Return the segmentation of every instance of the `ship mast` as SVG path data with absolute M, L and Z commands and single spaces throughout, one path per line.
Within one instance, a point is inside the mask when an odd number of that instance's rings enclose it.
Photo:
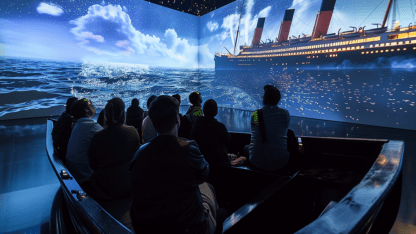
M 243 0 L 243 4 L 242 4 L 240 16 L 238 25 L 238 29 L 237 30 L 235 43 L 234 48 L 234 56 L 236 53 L 236 48 L 238 39 L 239 31 L 240 24 L 242 16 L 244 4 L 244 0 Z
M 382 27 L 383 28 L 384 28 L 386 23 L 389 12 L 392 4 L 393 0 L 389 0 L 388 6 L 383 20 Z

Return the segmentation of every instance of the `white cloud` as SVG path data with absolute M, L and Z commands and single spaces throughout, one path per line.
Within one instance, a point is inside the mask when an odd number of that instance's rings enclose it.
M 79 35 L 83 38 L 86 39 L 91 38 L 89 39 L 94 39 L 95 41 L 103 43 L 104 42 L 104 38 L 100 35 L 94 35 L 93 33 L 85 31 L 86 32 L 83 32 Z
M 118 5 L 112 5 L 102 6 L 97 4 L 89 7 L 87 14 L 77 19 L 69 21 L 76 26 L 70 30 L 75 35 L 77 40 L 81 41 L 81 45 L 87 50 L 99 55 L 105 55 L 118 57 L 123 56 L 135 56 L 139 59 L 146 61 L 151 60 L 145 56 L 160 57 L 159 61 L 169 59 L 177 66 L 182 66 L 197 67 L 198 55 L 199 47 L 191 44 L 185 39 L 179 37 L 174 29 L 167 29 L 164 34 L 164 37 L 160 38 L 153 35 L 145 34 L 135 29 L 128 14 Z M 95 39 L 87 43 L 83 42 L 87 39 Z M 215 56 L 205 53 L 201 56 Z M 151 64 L 163 66 L 167 64 Z
M 243 37 L 244 42 L 243 43 L 240 37 L 238 44 L 250 44 L 251 40 L 250 36 L 252 35 L 257 24 L 258 17 L 268 17 L 271 10 L 271 5 L 263 9 L 257 14 L 253 17 L 252 15 L 254 0 L 248 0 L 246 5 L 246 9 L 245 13 L 242 17 L 240 24 L 240 33 Z M 236 13 L 226 16 L 223 20 L 223 24 L 220 26 L 225 30 L 220 34 L 220 38 L 223 40 L 228 37 L 230 37 L 234 47 L 236 33 L 238 26 L 240 15 Z
M 48 3 L 42 2 L 38 5 L 37 10 L 37 12 L 41 14 L 47 14 L 55 16 L 59 16 L 64 13 L 64 12 L 61 7 L 55 4 L 51 3 Z
M 218 23 L 210 21 L 207 23 L 207 25 L 208 29 L 212 32 L 218 29 L 219 26 Z

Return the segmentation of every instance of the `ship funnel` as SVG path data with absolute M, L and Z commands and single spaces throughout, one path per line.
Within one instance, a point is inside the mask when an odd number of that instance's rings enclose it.
M 315 23 L 312 35 L 312 39 L 318 38 L 321 36 L 325 36 L 327 33 L 332 16 L 336 0 L 323 0 L 320 11 L 318 13 Z
M 252 44 L 254 45 L 258 45 L 260 42 L 265 21 L 265 20 L 264 16 L 263 18 L 258 18 L 258 21 L 253 38 Z
M 285 12 L 284 18 L 281 24 L 279 32 L 279 35 L 277 39 L 278 42 L 287 41 L 289 34 L 294 13 L 295 9 L 287 9 Z

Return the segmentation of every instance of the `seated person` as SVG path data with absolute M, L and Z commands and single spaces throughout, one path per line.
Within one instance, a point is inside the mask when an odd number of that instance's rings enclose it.
M 195 142 L 176 137 L 179 123 L 179 110 L 178 103 L 173 97 L 162 95 L 150 104 L 149 115 L 157 132 L 158 136 L 140 148 L 136 153 L 130 166 L 133 200 L 130 214 L 135 233 L 186 233 L 199 234 L 214 233 L 216 226 L 216 214 L 217 204 L 213 188 L 205 182 L 209 172 L 209 167 Z
M 202 98 L 200 93 L 198 92 L 194 92 L 189 95 L 189 100 L 191 104 L 191 106 L 187 111 L 185 115 L 181 118 L 181 125 L 179 131 L 179 136 L 185 138 L 189 139 L 193 124 L 195 123 L 196 119 L 203 115 L 202 109 L 201 108 L 202 102 Z
M 143 120 L 141 129 L 142 131 L 141 135 L 143 139 L 142 138 L 142 143 L 146 143 L 150 141 L 152 139 L 157 136 L 157 133 L 154 127 L 153 126 L 152 122 L 148 115 L 148 111 L 147 110 L 144 114 L 144 117 L 146 114 L 146 116 Z M 147 107 L 149 108 L 152 101 L 156 99 L 158 97 L 154 95 L 153 95 L 148 99 L 147 103 Z
M 151 95 L 148 99 L 146 105 L 147 103 L 147 108 L 149 109 L 151 102 L 157 98 L 157 96 L 155 95 Z M 144 111 L 143 115 L 143 119 L 145 119 L 148 115 L 148 111 Z
M 255 166 L 261 169 L 271 171 L 280 169 L 287 165 L 289 161 L 288 142 L 288 130 L 290 119 L 290 115 L 288 110 L 280 108 L 277 105 L 281 98 L 280 90 L 270 85 L 264 86 L 263 107 L 264 108 L 254 111 L 251 118 L 251 142 L 249 146 L 249 161 Z M 297 144 L 296 137 L 290 137 L 290 141 L 295 141 L 294 144 Z M 289 142 L 289 145 L 293 145 L 294 142 Z
M 202 102 L 202 100 L 203 102 L 201 94 L 198 92 L 194 92 L 189 95 L 189 100 L 191 104 L 190 108 L 187 111 L 185 115 L 186 115 L 188 119 L 191 122 L 192 126 L 198 117 L 203 116 L 203 113 L 201 108 Z
M 94 135 L 89 146 L 88 154 L 89 164 L 94 171 L 84 184 L 85 189 L 89 195 L 95 199 L 105 200 L 117 199 L 131 195 L 131 186 L 130 177 L 128 170 L 131 161 L 135 153 L 140 146 L 140 139 L 138 134 L 134 127 L 124 125 L 125 113 L 125 106 L 123 101 L 119 98 L 114 98 L 109 101 L 105 107 L 105 120 L 107 127 Z
M 132 126 L 137 130 L 140 135 L 142 134 L 142 129 L 143 115 L 144 111 L 143 110 L 139 105 L 140 103 L 138 99 L 136 98 L 135 98 L 131 101 L 131 105 L 128 109 L 127 107 L 126 118 L 126 125 Z M 141 138 L 143 137 L 141 136 L 140 136 Z
M 128 109 L 127 107 L 126 118 L 126 125 L 132 126 L 136 128 L 137 129 L 141 129 L 141 125 L 143 120 L 143 115 L 144 111 L 143 110 L 139 105 L 140 103 L 138 99 L 136 98 L 135 98 L 131 101 L 131 105 Z
M 190 139 L 195 140 L 199 147 L 205 159 L 211 166 L 226 165 L 230 165 L 230 161 L 228 157 L 227 145 L 230 141 L 231 137 L 226 128 L 225 125 L 219 122 L 214 118 L 218 112 L 218 108 L 217 104 L 214 99 L 210 99 L 205 102 L 203 106 L 203 110 L 204 116 L 199 117 L 195 122 L 195 123 L 190 134 Z
M 105 123 L 104 122 L 104 112 L 105 112 L 103 108 L 99 114 L 98 118 L 97 119 L 97 123 L 104 128 L 106 127 Z
M 179 103 L 179 107 L 181 104 L 181 96 L 179 94 L 175 94 L 171 96 L 176 99 Z M 183 115 L 180 113 L 178 113 L 180 117 L 181 119 Z
M 86 178 L 90 177 L 93 171 L 89 166 L 88 155 L 88 150 L 91 140 L 95 133 L 103 129 L 98 123 L 91 119 L 95 114 L 96 111 L 91 102 L 85 98 L 77 101 L 72 105 L 71 109 L 71 113 L 76 120 L 76 124 L 72 131 L 70 139 L 68 145 L 67 155 L 66 157 L 67 161 L 66 165 L 69 171 L 76 180 L 80 185 Z
M 52 131 L 52 134 L 53 144 L 58 153 L 59 158 L 60 158 L 65 165 L 66 162 L 66 156 L 68 143 L 71 135 L 73 125 L 75 125 L 75 119 L 72 117 L 71 112 L 71 105 L 79 99 L 75 97 L 70 97 L 72 98 L 67 99 L 66 106 L 66 110 L 62 113 L 57 122 L 56 122 Z

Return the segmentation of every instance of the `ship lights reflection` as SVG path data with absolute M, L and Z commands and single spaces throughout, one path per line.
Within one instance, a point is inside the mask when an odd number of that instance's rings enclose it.
M 383 166 L 387 165 L 388 161 L 385 155 L 381 154 L 380 154 L 376 162 L 378 165 Z

